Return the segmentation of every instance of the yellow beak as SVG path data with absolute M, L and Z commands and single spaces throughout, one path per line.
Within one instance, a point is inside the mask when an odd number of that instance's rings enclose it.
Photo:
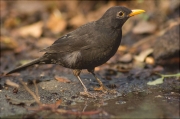
M 128 16 L 130 17 L 141 13 L 145 12 L 145 10 L 137 9 L 133 10 L 130 11 L 132 11 Z

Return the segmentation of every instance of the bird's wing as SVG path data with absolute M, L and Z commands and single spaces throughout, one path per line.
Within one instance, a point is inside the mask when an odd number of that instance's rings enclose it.
M 93 30 L 95 29 L 91 28 L 94 26 L 92 25 L 86 25 L 84 26 L 79 28 L 74 31 L 71 32 L 63 36 L 57 40 L 50 46 L 40 51 L 43 51 L 41 52 L 52 53 L 57 53 L 70 52 L 84 50 L 95 47 L 96 46 L 94 41 L 96 40 L 97 36 L 97 34 L 94 34 Z M 86 28 L 90 28 L 91 30 L 92 31 L 88 31 L 88 29 Z M 87 26 L 92 26 L 90 27 Z
M 56 41 L 50 46 L 45 49 L 41 50 L 44 52 L 49 53 L 55 53 L 70 52 L 80 50 L 88 46 L 88 42 L 87 44 L 86 40 L 82 39 L 82 36 L 77 38 L 70 35 L 71 36 L 69 36 L 65 38 L 62 37 L 60 38 Z

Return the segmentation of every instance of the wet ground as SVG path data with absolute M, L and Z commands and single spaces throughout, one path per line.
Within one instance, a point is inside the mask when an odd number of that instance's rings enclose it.
M 66 83 L 60 82 L 56 80 L 51 76 L 44 76 L 36 77 L 36 79 L 40 79 L 37 84 L 40 98 L 40 101 L 45 104 L 50 104 L 54 103 L 58 100 L 62 99 L 62 102 L 58 108 L 60 109 L 71 110 L 79 112 L 94 111 L 101 109 L 103 112 L 86 116 L 79 116 L 85 118 L 89 117 L 94 118 L 102 117 L 107 118 L 134 118 L 132 117 L 141 118 L 158 118 L 162 117 L 167 118 L 179 118 L 179 79 L 175 78 L 169 78 L 165 79 L 163 84 L 152 86 L 147 85 L 147 82 L 154 80 L 160 76 L 154 75 L 147 78 L 141 76 L 145 76 L 146 72 L 144 72 L 140 77 L 136 78 L 132 75 L 120 73 L 116 72 L 116 75 L 110 76 L 111 80 L 101 78 L 104 84 L 108 87 L 117 91 L 117 93 L 113 94 L 105 93 L 97 91 L 93 91 L 93 87 L 99 86 L 94 78 L 89 74 L 85 72 L 81 75 L 83 81 L 91 93 L 99 94 L 96 99 L 83 96 L 80 95 L 79 92 L 83 91 L 83 88 L 76 78 L 70 73 L 68 69 L 69 74 L 65 73 L 58 74 L 59 77 L 70 79 L 70 83 Z M 0 116 L 9 118 L 12 117 L 21 117 L 33 111 L 28 111 L 25 107 L 37 107 L 37 105 L 32 97 L 21 84 L 16 94 L 13 92 L 14 88 L 8 87 L 0 91 L 1 104 L 0 102 L 1 111 Z M 27 75 L 22 77 L 26 81 L 30 81 L 27 86 L 33 91 L 35 91 L 35 87 L 31 82 L 35 77 L 31 76 Z M 77 117 L 72 115 L 71 116 L 59 114 L 53 114 L 48 118 L 52 118 L 61 116 L 65 118 Z M 106 74 L 106 72 L 110 70 L 106 70 L 101 72 L 97 72 L 99 78 L 101 74 Z M 22 76 L 18 76 L 12 80 L 18 83 L 17 77 L 18 79 Z M 43 112 L 39 117 L 43 116 Z M 8 101 L 6 96 L 8 96 Z M 9 77 L 10 79 L 13 77 Z

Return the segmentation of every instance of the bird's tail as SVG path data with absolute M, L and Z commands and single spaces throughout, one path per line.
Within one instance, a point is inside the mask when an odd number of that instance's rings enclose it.
M 40 62 L 40 59 L 36 59 L 24 65 L 18 67 L 12 70 L 7 73 L 6 74 L 6 75 L 9 74 L 17 72 L 27 68 L 28 67 L 32 65 L 37 64 Z

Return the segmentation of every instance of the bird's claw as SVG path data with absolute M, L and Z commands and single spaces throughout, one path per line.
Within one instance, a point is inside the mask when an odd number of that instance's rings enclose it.
M 83 91 L 85 92 L 80 92 L 80 95 L 86 96 L 92 98 L 96 98 L 96 95 L 91 93 L 86 90 Z
M 112 94 L 116 93 L 118 93 L 114 90 L 109 89 L 103 85 L 99 87 L 95 87 L 94 90 L 98 91 L 102 91 L 104 93 L 108 93 L 106 92 L 110 93 L 114 93 Z

